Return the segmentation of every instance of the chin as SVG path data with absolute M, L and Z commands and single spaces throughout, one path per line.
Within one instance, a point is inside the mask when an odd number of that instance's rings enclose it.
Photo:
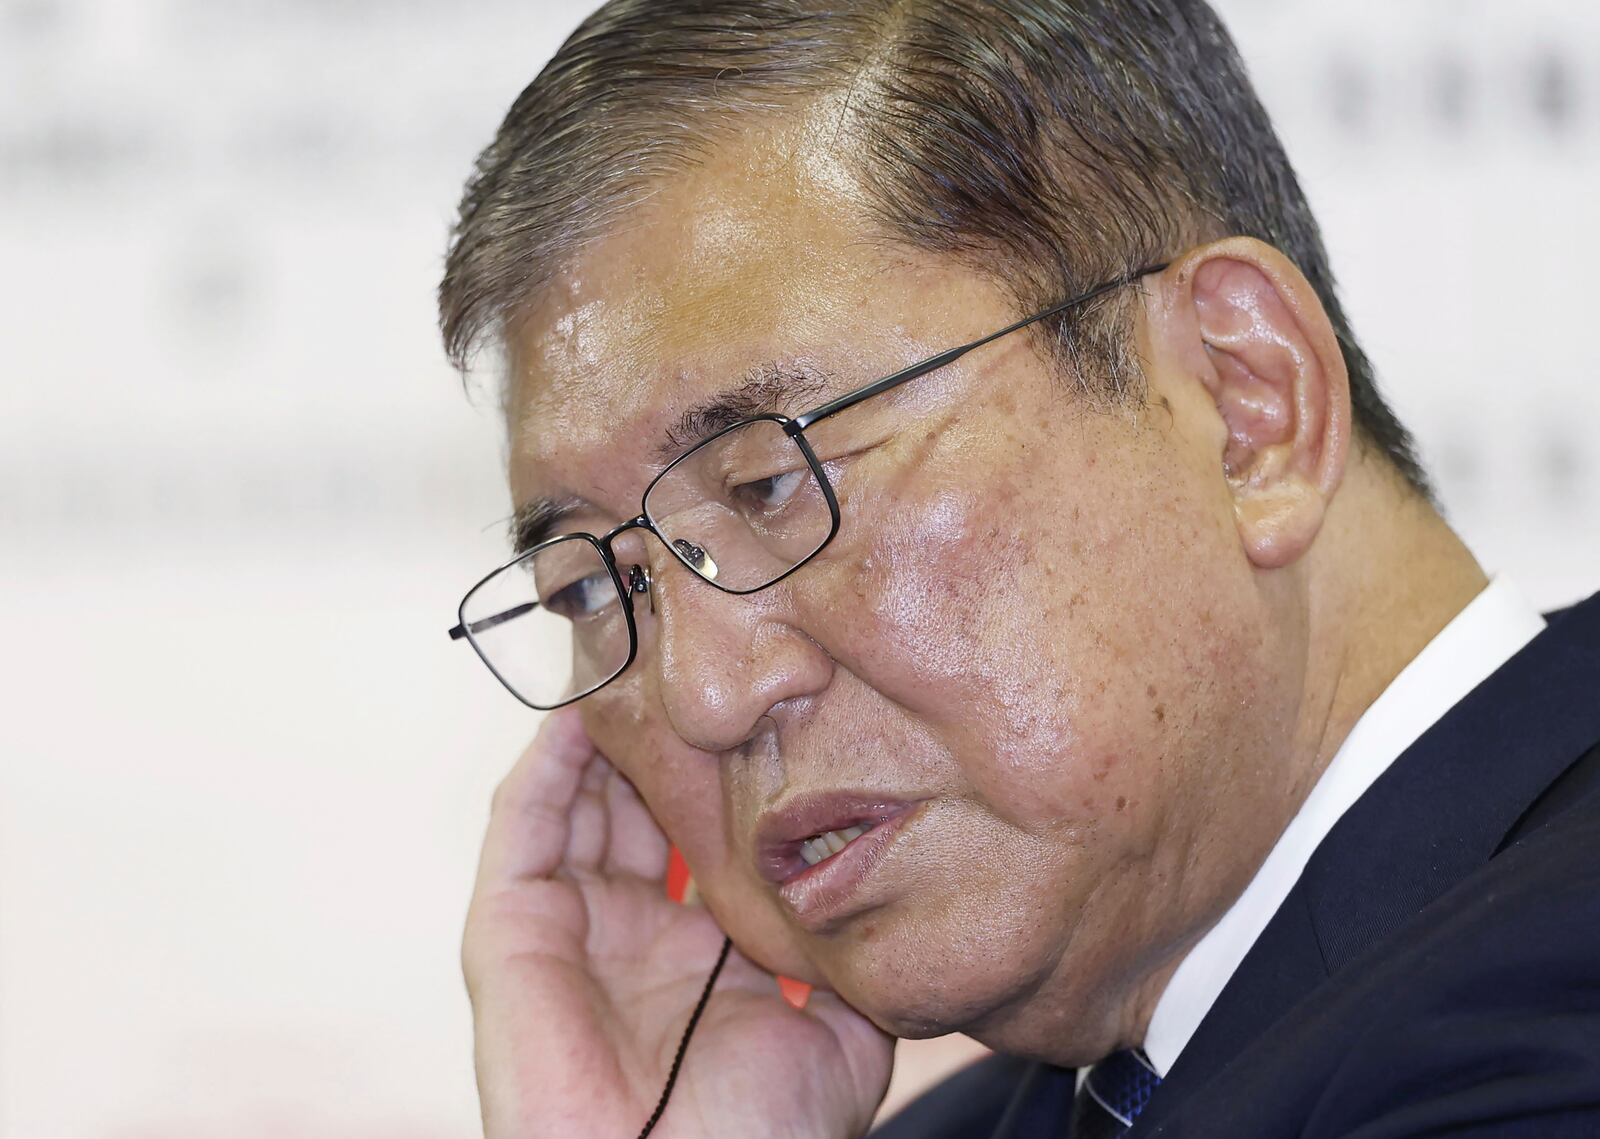
M 741 884 L 740 889 L 728 897 L 701 894 L 718 924 L 729 936 L 742 954 L 768 972 L 822 989 L 834 990 L 826 971 L 811 952 L 805 937 L 793 928 L 767 899 L 758 895 L 752 898 Z
M 850 991 L 841 993 L 844 999 L 881 1029 L 899 1039 L 926 1039 L 954 1033 L 978 1034 L 996 1011 L 991 997 L 933 991 L 939 985 L 923 983 L 885 990 L 861 991 L 851 985 Z
M 976 940 L 970 932 L 944 937 L 922 925 L 912 932 L 878 930 L 869 942 L 840 945 L 823 960 L 828 986 L 883 1030 L 899 1038 L 920 1039 L 960 1032 L 976 1036 L 1010 1020 L 1020 1005 L 1037 992 L 1048 972 L 1047 964 L 995 949 L 1006 944 L 1002 938 Z

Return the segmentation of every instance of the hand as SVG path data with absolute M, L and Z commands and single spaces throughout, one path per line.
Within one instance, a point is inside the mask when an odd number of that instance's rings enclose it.
M 463 966 L 474 1013 L 476 1068 L 486 1139 L 532 1139 L 543 1136 L 635 1139 L 656 1105 L 689 1017 L 721 949 L 723 934 L 705 907 L 677 905 L 664 895 L 668 843 L 632 786 L 593 747 L 574 708 L 550 713 L 530 747 L 496 791 L 463 940 Z M 775 978 L 734 949 L 689 1045 L 672 1097 L 652 1136 L 670 1139 L 753 1136 L 838 1139 L 864 1134 L 888 1084 L 893 1040 L 831 993 L 815 991 L 803 1012 L 782 999 Z

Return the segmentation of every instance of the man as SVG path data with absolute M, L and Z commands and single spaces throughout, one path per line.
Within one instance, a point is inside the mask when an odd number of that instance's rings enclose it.
M 1225 32 L 1198 0 L 615 0 L 591 17 L 515 104 L 469 186 L 441 291 L 444 337 L 460 364 L 484 347 L 501 351 L 518 560 L 467 595 L 457 629 L 520 699 L 553 712 L 497 794 L 463 946 L 488 1136 L 572 1135 L 859 1136 L 885 1091 L 894 1039 L 965 1031 L 999 1053 L 887 1126 L 894 1136 L 1335 1136 L 1600 1134 L 1600 601 L 1544 621 L 1507 580 L 1489 581 L 1444 521 L 1340 309 L 1314 220 Z M 661 896 L 669 840 L 684 852 L 704 905 L 676 907 Z M 802 1012 L 781 999 L 775 974 L 818 986 Z

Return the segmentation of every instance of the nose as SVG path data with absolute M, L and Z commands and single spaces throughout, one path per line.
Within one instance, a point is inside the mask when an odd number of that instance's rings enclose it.
M 715 754 L 733 750 L 754 736 L 763 717 L 782 718 L 802 698 L 819 694 L 830 682 L 833 665 L 825 651 L 800 628 L 789 610 L 787 587 L 782 584 L 754 594 L 736 595 L 717 590 L 668 555 L 652 561 L 649 587 L 654 605 L 656 683 L 666 716 L 676 734 L 692 747 Z

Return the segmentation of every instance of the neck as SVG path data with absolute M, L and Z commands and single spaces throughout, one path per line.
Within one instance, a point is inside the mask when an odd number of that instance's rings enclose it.
M 1357 722 L 1397 676 L 1487 584 L 1487 578 L 1467 548 L 1430 503 L 1401 480 L 1388 464 L 1370 457 L 1356 462 L 1328 513 L 1304 570 L 1307 607 L 1304 696 L 1274 838 L 1289 824 Z M 1188 949 L 1206 932 L 1198 927 L 1161 968 L 1145 978 L 1131 1007 L 1132 1022 L 1124 1028 L 1125 1039 L 1142 1040 L 1154 1008 Z
M 1301 726 L 1303 746 L 1298 749 L 1302 801 L 1365 711 L 1436 635 L 1482 591 L 1488 579 L 1470 552 L 1431 503 L 1405 484 L 1387 463 L 1369 457 L 1357 463 L 1329 511 L 1317 561 L 1311 567 L 1306 703 Z

